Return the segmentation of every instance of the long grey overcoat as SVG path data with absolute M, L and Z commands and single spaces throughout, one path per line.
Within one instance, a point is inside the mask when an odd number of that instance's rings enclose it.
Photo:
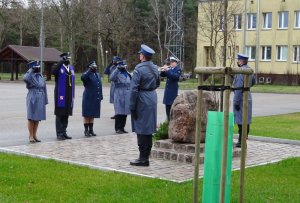
M 137 65 L 134 70 L 130 89 L 131 89 L 130 98 L 130 110 L 136 110 L 137 114 L 137 120 L 132 119 L 132 131 L 138 134 L 148 135 L 152 135 L 156 131 L 157 117 L 157 94 L 155 90 L 160 85 L 159 78 L 159 73 L 156 65 L 154 65 L 152 61 L 145 61 Z
M 242 125 L 243 105 L 243 90 L 234 90 L 233 106 L 234 114 L 234 120 L 235 124 Z M 243 87 L 244 85 L 244 76 L 241 74 L 236 74 L 233 81 L 233 86 L 234 88 Z M 249 90 L 248 103 L 248 123 L 249 125 L 252 121 L 252 95 L 250 91 Z M 252 87 L 256 82 L 255 77 L 252 73 L 249 78 L 249 87 Z M 240 110 L 238 112 L 234 107 L 235 105 L 239 105 L 240 106 Z M 242 68 L 249 68 L 248 65 L 243 65 Z
M 26 84 L 26 88 L 28 89 L 28 93 L 26 98 L 27 114 L 27 119 L 33 120 L 36 121 L 46 120 L 46 104 L 48 104 L 47 90 L 45 81 L 41 74 L 42 73 L 34 73 L 32 69 L 29 69 L 26 73 L 23 78 Z
M 126 70 L 122 71 L 121 71 L 117 68 L 111 73 L 110 78 L 110 79 L 114 84 L 114 105 L 115 115 L 129 115 L 130 113 L 129 103 L 130 101 L 130 87 L 131 77 L 127 71 Z

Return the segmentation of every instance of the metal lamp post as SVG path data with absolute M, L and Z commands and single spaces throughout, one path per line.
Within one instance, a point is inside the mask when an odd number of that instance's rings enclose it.
M 108 63 L 108 57 L 107 59 L 108 51 L 109 50 L 105 50 L 105 67 L 107 67 Z M 109 73 L 108 75 L 108 83 L 109 81 Z
M 43 51 L 44 43 L 43 45 L 44 41 L 43 37 L 44 35 L 44 2 L 45 1 L 41 0 L 41 18 L 40 33 L 40 56 L 41 74 L 43 75 Z

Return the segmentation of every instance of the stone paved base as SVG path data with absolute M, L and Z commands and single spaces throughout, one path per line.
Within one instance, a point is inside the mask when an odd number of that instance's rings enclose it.
M 175 162 L 156 159 L 150 159 L 150 165 L 145 171 L 145 167 L 137 167 L 128 165 L 130 160 L 137 158 L 138 154 L 136 135 L 132 133 L 127 134 L 103 136 L 70 140 L 23 145 L 0 148 L 0 151 L 10 153 L 20 154 L 47 159 L 52 159 L 64 162 L 105 170 L 122 172 L 137 175 L 168 180 L 176 182 L 183 182 L 193 178 L 194 171 L 194 166 L 190 164 L 179 163 Z M 279 161 L 291 157 L 300 157 L 300 146 L 296 145 L 271 143 L 248 140 L 248 152 L 246 164 L 247 167 L 256 166 Z M 240 163 L 240 158 L 234 158 L 232 168 L 235 170 L 239 169 Z M 200 165 L 199 175 L 203 177 L 203 165 Z

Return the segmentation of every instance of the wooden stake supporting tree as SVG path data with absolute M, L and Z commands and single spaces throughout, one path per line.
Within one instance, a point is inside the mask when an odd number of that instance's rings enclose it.
M 230 93 L 232 89 L 230 83 L 230 79 L 231 75 L 240 74 L 244 74 L 244 80 L 243 107 L 243 116 L 242 135 L 241 164 L 240 171 L 241 169 L 240 178 L 240 202 L 243 202 L 244 196 L 244 180 L 245 168 L 246 154 L 247 146 L 246 148 L 247 127 L 248 119 L 247 115 L 248 111 L 249 75 L 253 74 L 253 70 L 249 68 L 249 69 L 222 67 L 196 67 L 195 72 L 198 76 L 198 88 L 197 107 L 196 128 L 195 143 L 196 147 L 195 152 L 195 166 L 194 170 L 193 193 L 193 201 L 194 203 L 198 202 L 198 190 L 199 168 L 200 147 L 201 133 L 201 123 L 200 119 L 202 116 L 202 100 L 203 90 L 210 90 L 219 89 L 219 91 L 224 91 L 223 105 L 224 115 L 223 143 L 222 152 L 222 162 L 220 192 L 220 198 L 219 202 L 223 203 L 225 197 L 226 175 L 227 156 L 228 144 L 228 127 L 229 105 Z M 203 86 L 203 78 L 204 74 L 220 74 L 225 76 L 225 86 Z

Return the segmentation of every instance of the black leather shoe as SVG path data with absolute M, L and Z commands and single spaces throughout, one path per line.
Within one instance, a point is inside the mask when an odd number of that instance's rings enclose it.
M 149 160 L 143 159 L 135 159 L 137 160 L 130 161 L 130 165 L 139 166 L 149 166 Z
M 115 119 L 115 116 L 111 116 L 113 117 L 110 117 L 110 119 Z
M 71 137 L 66 134 L 63 135 L 65 139 L 72 139 L 72 137 Z
M 42 141 L 36 138 L 34 138 L 35 142 L 40 142 Z
M 238 148 L 241 148 L 241 143 L 239 142 L 237 142 L 235 146 Z
M 118 134 L 122 134 L 125 133 L 121 130 L 117 130 L 116 133 Z
M 96 136 L 96 134 L 92 131 L 90 131 L 89 134 L 91 136 Z
M 86 130 L 85 129 L 84 134 L 86 137 L 90 137 L 90 134 L 88 130 Z
M 57 140 L 60 141 L 67 139 L 65 137 L 61 135 L 62 136 L 57 136 Z
M 123 133 L 129 133 L 123 129 L 122 128 Z

